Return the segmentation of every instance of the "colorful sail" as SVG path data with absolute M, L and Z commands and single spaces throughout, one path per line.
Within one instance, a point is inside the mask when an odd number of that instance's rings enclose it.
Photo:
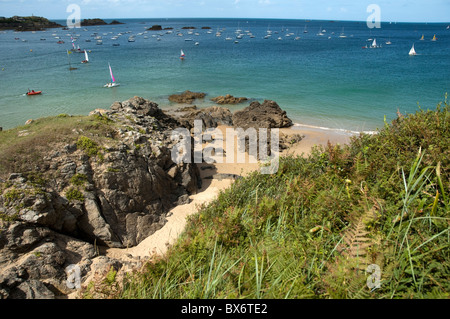
M 111 78 L 111 82 L 114 83 L 115 82 L 115 78 L 114 78 L 110 64 L 109 65 L 110 74 Z
M 184 58 L 185 56 L 185 52 L 184 54 L 183 50 L 181 50 L 181 56 L 179 57 Z
M 435 33 L 431 41 L 436 41 L 437 39 Z

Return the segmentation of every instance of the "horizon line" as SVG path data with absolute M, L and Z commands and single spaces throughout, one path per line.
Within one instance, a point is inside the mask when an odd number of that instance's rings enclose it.
M 82 19 L 104 19 L 108 20 L 131 19 L 148 19 L 152 20 L 179 19 L 225 19 L 232 20 L 230 19 L 241 20 L 249 20 L 253 19 L 264 20 L 304 20 L 305 22 L 312 21 L 318 21 L 341 22 L 362 22 L 364 23 L 368 21 L 366 20 L 337 19 L 311 18 L 286 18 L 250 17 L 131 17 L 115 17 L 109 18 L 103 17 L 90 17 Z M 450 21 L 432 21 L 434 22 L 426 21 L 411 21 L 389 20 L 385 20 L 380 23 L 406 23 L 441 24 L 450 24 Z M 65 20 L 68 18 L 46 18 L 52 20 Z

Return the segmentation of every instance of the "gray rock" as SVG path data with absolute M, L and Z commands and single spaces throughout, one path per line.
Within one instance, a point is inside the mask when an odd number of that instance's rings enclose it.
M 9 296 L 9 298 L 14 299 L 55 299 L 55 294 L 46 287 L 43 283 L 38 280 L 31 279 L 33 280 L 28 280 L 23 282 L 18 286 L 14 290 Z

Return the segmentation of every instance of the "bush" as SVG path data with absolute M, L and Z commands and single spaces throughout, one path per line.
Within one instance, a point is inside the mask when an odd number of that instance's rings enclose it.
M 100 148 L 97 143 L 90 139 L 90 138 L 84 136 L 80 136 L 76 144 L 78 148 L 84 151 L 88 156 L 93 157 L 99 155 L 101 149 Z
M 72 187 L 66 192 L 66 198 L 71 202 L 75 201 L 79 201 L 83 202 L 85 199 L 85 198 L 82 192 L 76 188 Z

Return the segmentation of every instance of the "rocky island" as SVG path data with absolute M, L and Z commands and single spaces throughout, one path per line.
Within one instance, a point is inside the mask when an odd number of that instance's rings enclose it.
M 97 18 L 93 18 L 95 19 L 83 19 L 83 21 L 81 21 L 81 26 L 89 26 L 102 25 L 106 25 L 109 24 L 104 21 L 104 20 Z
M 21 17 L 19 16 L 15 16 L 8 18 L 0 17 L 0 30 L 8 30 L 12 29 L 16 31 L 40 31 L 49 28 L 58 28 L 63 26 L 59 24 L 51 21 L 45 18 L 36 16 Z

